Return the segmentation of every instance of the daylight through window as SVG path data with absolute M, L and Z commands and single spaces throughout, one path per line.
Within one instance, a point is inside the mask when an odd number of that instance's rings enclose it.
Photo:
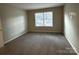
M 35 26 L 38 27 L 52 27 L 53 25 L 53 13 L 51 12 L 42 12 L 38 13 L 35 13 Z

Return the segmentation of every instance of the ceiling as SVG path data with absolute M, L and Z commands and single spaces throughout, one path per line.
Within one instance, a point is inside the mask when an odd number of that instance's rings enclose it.
M 0 5 L 5 6 L 11 6 L 15 7 L 26 10 L 37 9 L 46 8 L 51 7 L 55 7 L 65 5 L 62 3 L 4 3 L 0 4 Z

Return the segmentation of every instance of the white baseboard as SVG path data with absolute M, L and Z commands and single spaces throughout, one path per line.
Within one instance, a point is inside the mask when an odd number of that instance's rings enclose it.
M 76 49 L 73 45 L 66 37 L 65 35 L 66 40 L 67 39 L 71 46 L 73 48 L 77 55 L 79 55 L 79 54 Z
M 26 33 L 27 32 L 22 32 L 24 33 L 20 33 L 20 34 L 15 36 L 15 37 L 12 38 L 7 41 L 4 42 L 4 44 L 8 43 L 13 40 L 17 38 Z

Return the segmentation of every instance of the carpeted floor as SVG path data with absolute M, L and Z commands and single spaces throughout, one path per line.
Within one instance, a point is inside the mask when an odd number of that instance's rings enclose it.
M 63 35 L 59 34 L 53 34 L 39 33 L 27 33 L 29 34 L 25 34 L 14 40 L 6 44 L 5 45 L 4 47 L 0 48 L 0 54 L 3 55 L 76 55 L 76 54 L 68 42 Z

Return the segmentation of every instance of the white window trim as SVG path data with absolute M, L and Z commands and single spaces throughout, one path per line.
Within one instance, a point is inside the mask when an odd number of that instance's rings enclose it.
M 35 27 L 50 27 L 48 28 L 53 27 L 54 22 L 53 24 L 54 21 L 53 16 L 53 12 L 51 11 L 46 11 L 44 12 L 37 12 L 34 14 L 34 18 L 35 18 L 35 14 L 38 13 L 43 13 L 43 19 L 44 17 L 44 13 L 47 12 L 52 12 L 52 26 L 36 26 L 35 24 L 35 20 L 34 23 Z M 43 21 L 44 22 L 44 18 Z M 44 24 L 45 23 L 43 23 L 43 24 Z

